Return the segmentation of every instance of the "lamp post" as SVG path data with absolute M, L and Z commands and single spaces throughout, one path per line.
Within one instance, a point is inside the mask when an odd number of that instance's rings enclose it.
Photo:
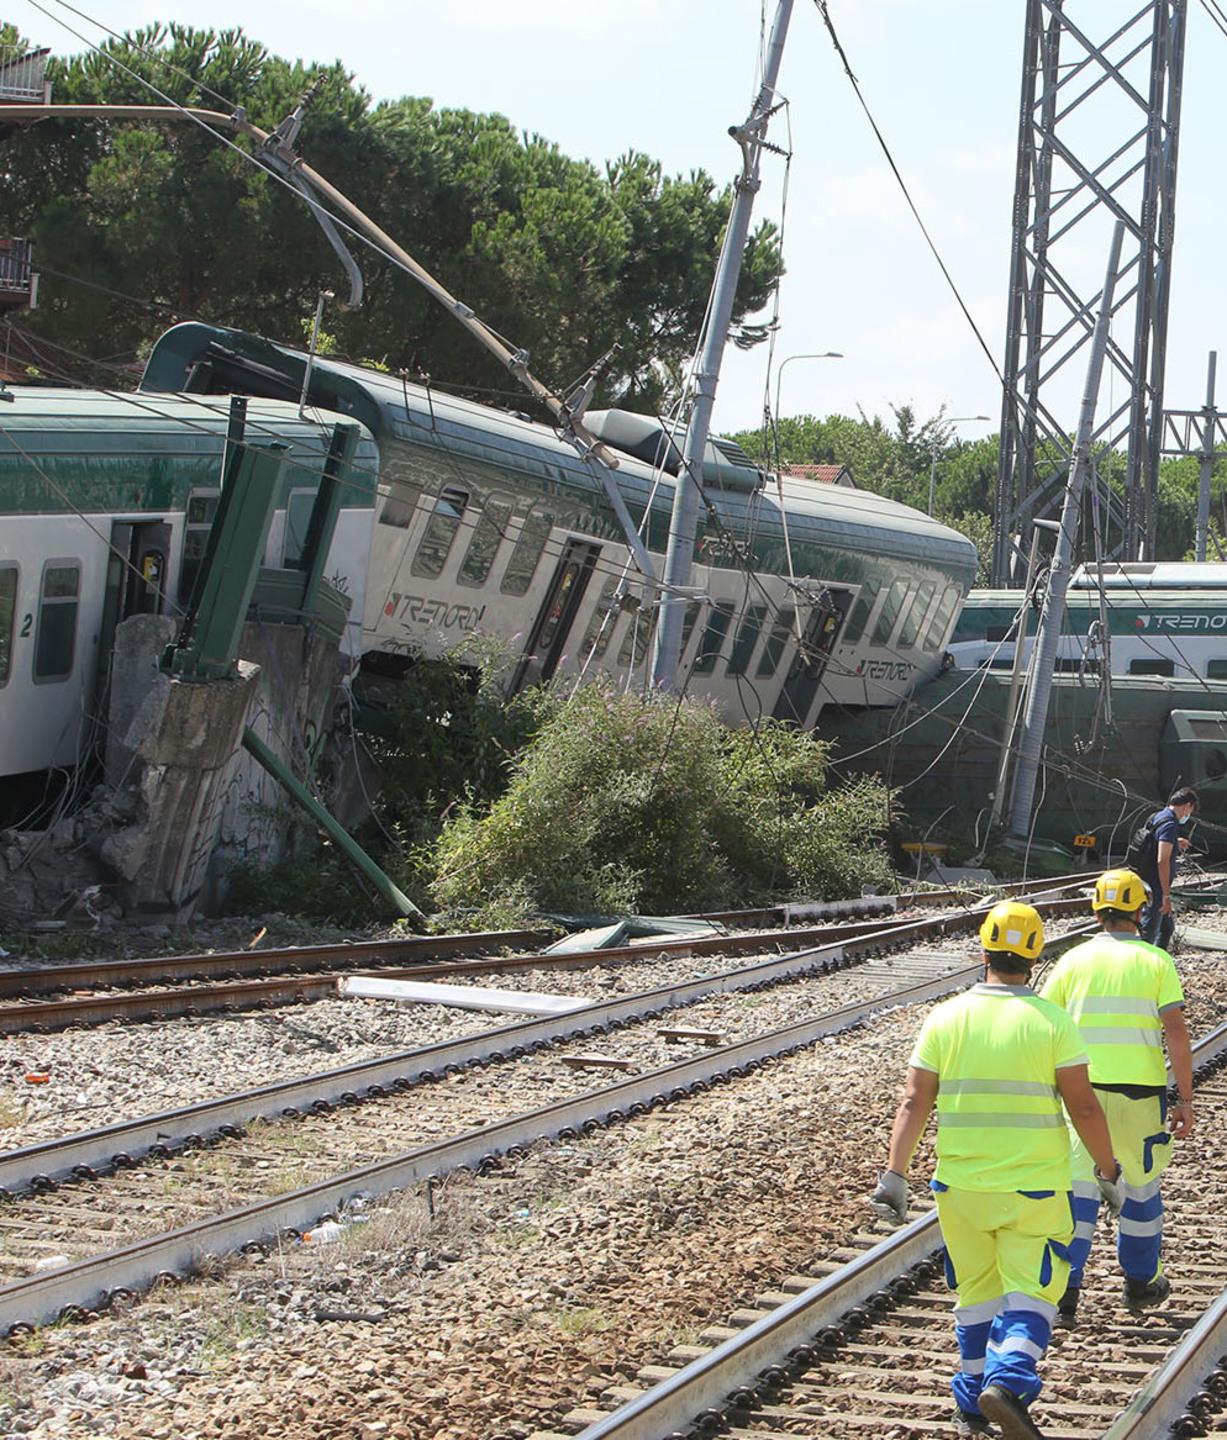
M 795 360 L 813 360 L 827 358 L 844 358 L 842 352 L 829 352 L 823 352 L 791 355 L 782 361 L 777 371 L 775 402 L 775 416 L 777 431 L 777 449 L 778 447 L 778 422 L 780 414 L 780 399 L 782 375 L 786 365 Z
M 938 453 L 936 445 L 932 452 L 929 482 L 928 503 L 927 513 L 931 517 L 933 513 L 935 485 L 935 476 Z M 958 417 L 943 417 L 942 423 L 949 425 L 966 422 L 977 421 L 989 421 L 992 417 L 981 415 Z

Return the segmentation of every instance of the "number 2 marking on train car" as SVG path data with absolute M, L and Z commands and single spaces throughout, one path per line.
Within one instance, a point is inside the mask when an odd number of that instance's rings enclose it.
M 23 618 L 20 634 L 20 638 L 28 638 L 31 632 L 33 618 L 32 613 L 27 613 Z

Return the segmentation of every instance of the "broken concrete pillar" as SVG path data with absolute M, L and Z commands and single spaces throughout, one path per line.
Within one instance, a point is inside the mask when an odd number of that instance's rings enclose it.
M 215 844 L 260 673 L 259 666 L 240 661 L 236 677 L 192 683 L 156 671 L 148 676 L 143 698 L 117 741 L 120 752 L 129 757 L 124 788 L 136 790 L 140 802 L 134 823 L 112 834 L 101 844 L 100 857 L 120 878 L 125 908 L 185 917 L 194 909 Z

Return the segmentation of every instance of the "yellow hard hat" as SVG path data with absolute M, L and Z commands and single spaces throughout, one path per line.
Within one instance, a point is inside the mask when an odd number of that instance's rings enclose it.
M 1142 878 L 1132 870 L 1122 868 L 1103 872 L 1097 880 L 1092 905 L 1093 912 L 1110 910 L 1132 915 L 1145 904 L 1148 898 L 1148 891 Z
M 1004 900 L 995 905 L 984 919 L 979 932 L 981 943 L 986 952 L 1009 952 L 1028 961 L 1035 961 L 1042 952 L 1044 941 L 1043 923 L 1039 914 L 1032 906 L 1016 900 Z

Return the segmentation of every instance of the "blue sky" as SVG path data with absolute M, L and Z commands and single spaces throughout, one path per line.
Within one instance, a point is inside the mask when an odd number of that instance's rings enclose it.
M 519 127 L 554 139 L 567 153 L 600 162 L 636 147 L 678 172 L 701 166 L 723 182 L 734 175 L 738 159 L 726 128 L 744 118 L 753 92 L 761 0 L 448 0 L 329 0 L 111 0 L 74 2 L 118 30 L 171 18 L 199 26 L 241 25 L 277 53 L 324 61 L 340 58 L 375 98 L 429 94 L 437 104 L 504 113 Z M 780 86 L 790 103 L 793 161 L 789 192 L 782 325 L 776 361 L 805 352 L 840 350 L 843 360 L 797 361 L 783 373 L 782 412 L 889 414 L 889 404 L 910 403 L 922 418 L 944 407 L 948 415 L 994 417 L 956 427 L 970 439 L 994 430 L 1001 403 L 996 378 L 922 240 L 844 76 L 812 0 L 796 0 Z M 1002 357 L 1025 6 L 1022 0 L 831 0 L 830 9 L 854 70 L 914 197 L 998 364 Z M 1190 0 L 1166 396 L 1168 407 L 1196 408 L 1203 402 L 1207 351 L 1227 339 L 1220 205 L 1221 76 L 1227 44 L 1197 2 Z M 730 350 L 717 399 L 716 426 L 726 432 L 757 424 L 763 407 L 766 347 L 747 354 Z M 1066 10 L 1099 42 L 1136 7 L 1128 0 L 1068 0 Z M 79 42 L 24 0 L 9 12 L 31 37 L 66 53 L 81 49 Z M 756 214 L 779 220 L 783 164 L 769 159 Z M 1079 361 L 1062 408 L 1069 428 L 1075 426 L 1084 368 Z M 1106 231 L 1102 250 L 1090 245 L 1084 260 L 1097 288 L 1106 258 Z M 1100 138 L 1108 149 L 1123 139 L 1107 123 Z M 65 19 L 93 39 L 100 33 L 64 11 Z M 771 138 L 784 144 L 786 128 L 777 120 Z

